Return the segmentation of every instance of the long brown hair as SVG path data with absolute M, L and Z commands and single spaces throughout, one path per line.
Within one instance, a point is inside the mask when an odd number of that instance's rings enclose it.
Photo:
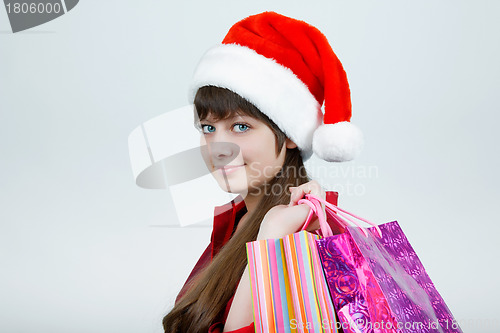
M 233 236 L 206 267 L 184 287 L 188 289 L 163 320 L 163 325 L 165 332 L 174 333 L 186 332 L 193 333 L 201 332 L 205 333 L 213 323 L 222 318 L 226 305 L 233 295 L 245 268 L 247 264 L 246 249 L 246 243 L 255 240 L 258 234 L 261 223 L 265 215 L 272 207 L 282 204 L 288 204 L 290 197 L 288 187 L 297 186 L 310 180 L 305 170 L 299 148 L 287 149 L 284 163 L 282 168 L 278 173 L 266 186 L 265 193 L 258 205 L 259 209 L 255 209 L 249 216 L 245 224 Z M 200 120 L 204 119 L 210 114 L 217 120 L 224 119 L 236 113 L 242 113 L 267 123 L 276 136 L 276 156 L 280 153 L 287 136 L 280 130 L 278 126 L 252 104 L 237 94 L 227 89 L 210 86 L 206 86 L 199 89 L 195 97 L 194 104 Z M 281 189 L 278 194 L 273 189 Z

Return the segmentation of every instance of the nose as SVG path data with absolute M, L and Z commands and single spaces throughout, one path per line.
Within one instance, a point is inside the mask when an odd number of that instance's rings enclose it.
M 236 144 L 229 142 L 213 142 L 208 144 L 208 148 L 211 153 L 212 158 L 219 160 L 228 159 L 229 159 L 233 160 L 239 153 L 239 146 Z
M 207 165 L 210 165 L 214 168 L 219 168 L 229 164 L 240 154 L 240 149 L 239 145 L 229 141 L 224 141 L 223 142 L 224 138 L 216 139 L 218 138 L 214 138 L 209 141 L 207 139 L 206 145 L 201 147 L 202 154 Z

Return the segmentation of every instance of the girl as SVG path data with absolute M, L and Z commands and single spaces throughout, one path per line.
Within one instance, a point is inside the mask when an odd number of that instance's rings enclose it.
M 361 145 L 361 132 L 349 122 L 351 115 L 349 90 L 345 72 L 324 36 L 315 28 L 303 22 L 270 12 L 249 17 L 235 24 L 228 33 L 222 43 L 205 54 L 195 72 L 192 87 L 192 94 L 199 128 L 206 145 L 202 157 L 224 191 L 241 194 L 227 205 L 215 208 L 214 227 L 211 242 L 199 260 L 181 291 L 172 310 L 163 319 L 164 332 L 254 332 L 250 284 L 246 258 L 246 243 L 258 239 L 279 238 L 299 230 L 309 211 L 309 206 L 296 204 L 307 193 L 312 193 L 336 204 L 336 193 L 324 191 L 318 183 L 309 179 L 302 162 L 314 152 L 326 161 L 348 161 L 356 155 Z M 315 230 L 318 224 L 313 222 L 307 230 Z M 325 106 L 324 117 L 320 107 L 324 102 Z

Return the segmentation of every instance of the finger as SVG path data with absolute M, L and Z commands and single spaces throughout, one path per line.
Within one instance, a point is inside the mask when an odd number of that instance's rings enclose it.
M 293 192 L 291 193 L 297 192 L 297 190 L 301 190 L 303 192 L 301 194 L 312 194 L 320 197 L 324 199 L 326 197 L 326 193 L 325 192 L 319 183 L 315 181 L 311 181 L 309 182 L 301 185 Z M 295 194 L 299 195 L 299 193 Z
M 308 182 L 298 186 L 299 187 L 290 187 L 291 194 L 290 197 L 290 201 L 289 206 L 293 206 L 302 198 L 307 194 L 312 194 L 317 196 L 326 201 L 326 192 L 318 182 L 314 180 Z M 322 203 L 323 212 L 325 212 L 324 206 Z
M 318 182 L 314 180 L 310 181 L 310 182 L 303 184 L 298 187 L 293 189 L 291 195 L 289 206 L 292 206 L 298 203 L 299 200 L 304 197 L 305 194 L 312 194 L 326 201 L 326 192 Z M 324 217 L 326 218 L 326 211 L 325 204 L 321 203 L 322 212 Z
M 311 184 L 311 190 L 309 193 L 314 195 L 326 201 L 326 193 L 322 186 L 317 182 L 315 180 L 313 184 Z M 324 218 L 326 219 L 326 211 L 325 204 L 321 203 L 320 204 Z
M 326 198 L 326 193 L 325 191 L 320 184 L 316 181 L 311 181 L 311 182 L 304 184 L 307 185 L 307 193 L 312 194 L 321 198 L 325 200 Z
M 290 193 L 290 201 L 288 205 L 288 206 L 292 206 L 292 196 L 293 192 L 297 187 L 290 186 L 288 189 L 289 189 Z
M 292 206 L 297 204 L 299 200 L 303 198 L 305 194 L 304 189 L 300 187 L 298 187 L 292 191 L 290 199 L 290 205 L 292 205 Z
M 314 181 L 309 182 L 301 185 L 292 189 L 290 201 L 290 205 L 295 205 L 300 199 L 304 198 L 305 194 L 309 194 L 310 193 L 321 196 L 320 191 L 321 188 L 318 183 Z

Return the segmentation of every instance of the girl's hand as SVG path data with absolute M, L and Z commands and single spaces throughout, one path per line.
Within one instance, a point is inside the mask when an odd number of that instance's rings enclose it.
M 312 194 L 326 200 L 326 193 L 319 183 L 314 180 L 296 187 L 290 187 L 291 199 L 289 205 L 278 205 L 270 209 L 263 219 L 257 239 L 266 239 L 281 238 L 287 235 L 299 231 L 305 222 L 311 208 L 305 204 L 297 204 L 299 200 L 303 198 L 307 194 Z M 306 230 L 310 232 L 319 228 L 319 222 L 317 218 L 313 218 L 313 219 Z
M 297 187 L 290 187 L 291 194 L 291 198 L 289 206 L 297 205 L 297 202 L 305 196 L 305 194 L 312 194 L 326 200 L 326 193 L 319 183 L 314 180 L 308 182 Z

